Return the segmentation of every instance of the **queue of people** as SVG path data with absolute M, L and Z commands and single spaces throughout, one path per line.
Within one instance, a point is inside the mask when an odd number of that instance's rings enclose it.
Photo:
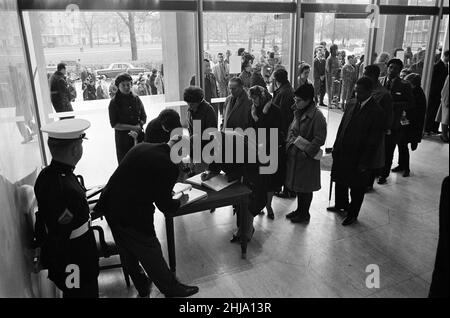
M 263 74 L 252 83 L 254 57 L 242 50 L 242 74 L 231 78 L 222 53 L 218 65 L 210 69 L 209 60 L 205 58 L 205 90 L 195 85 L 195 77 L 184 91 L 183 98 L 188 105 L 188 138 L 200 138 L 193 127 L 200 121 L 202 132 L 209 128 L 226 137 L 239 138 L 228 130 L 254 128 L 259 134 L 277 131 L 275 140 L 270 134 L 265 136 L 265 151 L 274 149 L 269 143 L 277 142 L 275 150 L 279 163 L 275 172 L 267 175 L 259 174 L 259 168 L 265 165 L 262 159 L 267 153 L 258 153 L 256 163 L 246 157 L 243 163 L 222 161 L 203 164 L 201 179 L 206 180 L 224 171 L 229 180 L 241 180 L 252 192 L 246 209 L 235 208 L 235 213 L 246 217 L 237 219 L 237 231 L 232 234 L 231 242 L 250 241 L 254 233 L 253 218 L 265 209 L 269 219 L 276 219 L 271 203 L 274 195 L 287 198 L 297 198 L 297 209 L 285 215 L 293 223 L 308 223 L 311 217 L 310 208 L 314 192 L 321 189 L 321 175 L 320 162 L 327 133 L 326 120 L 318 106 L 323 102 L 323 88 L 333 96 L 334 82 L 340 70 L 350 81 L 344 85 L 345 106 L 332 151 L 333 161 L 331 175 L 335 188 L 335 205 L 327 208 L 329 212 L 346 213 L 342 226 L 348 226 L 357 222 L 366 193 L 373 188 L 374 181 L 378 176 L 378 184 L 385 184 L 391 172 L 403 172 L 404 177 L 410 177 L 409 145 L 414 152 L 421 140 L 427 100 L 420 86 L 421 75 L 413 72 L 403 79 L 399 76 L 404 68 L 403 61 L 395 58 L 388 61 L 384 71 L 376 63 L 364 67 L 363 76 L 356 80 L 355 61 L 348 55 L 343 69 L 336 46 L 332 45 L 323 69 L 325 50 L 318 52 L 318 83 L 309 83 L 308 77 L 311 67 L 303 62 L 297 87 L 294 91 L 284 68 L 273 68 L 268 81 Z M 133 80 L 129 74 L 124 73 L 117 76 L 114 82 L 116 89 L 109 105 L 110 123 L 115 132 L 118 167 L 108 181 L 95 208 L 96 212 L 105 215 L 118 247 L 123 266 L 130 275 L 140 296 L 149 297 L 152 282 L 166 297 L 188 297 L 198 292 L 198 287 L 185 285 L 178 281 L 165 262 L 154 227 L 155 206 L 168 216 L 188 201 L 184 194 L 178 199 L 172 199 L 172 189 L 179 176 L 180 168 L 170 160 L 170 149 L 185 136 L 170 133 L 181 126 L 180 115 L 172 110 L 164 110 L 144 128 L 147 118 L 143 105 L 133 88 Z M 43 246 L 50 277 L 63 292 L 65 297 L 98 297 L 98 257 L 94 251 L 95 240 L 89 224 L 89 209 L 84 194 L 84 188 L 73 174 L 73 169 L 82 156 L 82 141 L 90 124 L 78 119 L 67 119 L 61 124 L 51 124 L 41 129 L 49 134 L 48 143 L 53 159 L 49 167 L 41 171 L 35 189 L 42 223 L 48 230 L 48 238 Z M 52 101 L 61 112 L 71 108 L 68 90 L 64 77 L 65 67 L 61 65 L 52 80 Z M 84 274 L 81 287 L 75 291 L 68 289 L 64 283 L 65 271 L 69 261 L 79 263 Z M 447 73 L 438 114 L 440 121 L 448 126 L 448 77 Z M 227 94 L 222 110 L 222 123 L 218 123 L 218 111 L 211 103 L 211 98 Z M 392 169 L 393 155 L 397 146 L 399 153 L 398 166 Z M 61 194 L 57 200 L 52 199 L 56 185 Z M 243 138 L 245 148 L 252 147 L 251 139 Z M 143 77 L 140 90 L 148 83 Z M 448 61 L 448 52 L 443 61 Z M 255 72 L 264 72 L 262 67 Z

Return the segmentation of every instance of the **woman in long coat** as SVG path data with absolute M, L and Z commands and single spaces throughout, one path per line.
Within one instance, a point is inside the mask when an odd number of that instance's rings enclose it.
M 321 151 L 320 147 L 325 143 L 327 131 L 327 126 L 325 118 L 321 112 L 316 106 L 314 100 L 314 89 L 312 84 L 308 83 L 299 87 L 294 94 L 295 106 L 294 119 L 289 129 L 286 141 L 287 157 L 287 171 L 286 175 L 285 186 L 291 190 L 297 193 L 298 206 L 296 210 L 288 214 L 286 217 L 291 219 L 293 223 L 307 222 L 310 218 L 309 210 L 314 191 L 318 191 L 321 187 L 320 178 L 320 161 Z
M 250 125 L 257 131 L 257 140 L 258 144 L 261 144 L 261 137 L 259 134 L 258 128 L 265 128 L 265 144 L 266 156 L 269 155 L 271 159 L 275 154 L 270 153 L 273 147 L 272 143 L 270 129 L 275 127 L 277 130 L 277 145 L 276 149 L 278 158 L 283 158 L 284 144 L 285 137 L 282 129 L 281 114 L 279 107 L 272 102 L 272 97 L 266 88 L 258 85 L 250 87 L 249 96 L 252 101 L 252 107 Z M 274 215 L 272 207 L 272 201 L 274 192 L 280 192 L 283 182 L 280 165 L 279 163 L 276 172 L 272 174 L 265 175 L 266 183 L 267 200 L 266 207 L 269 219 L 274 219 Z

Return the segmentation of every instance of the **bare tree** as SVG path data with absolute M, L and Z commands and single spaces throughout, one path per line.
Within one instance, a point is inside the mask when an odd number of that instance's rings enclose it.
M 89 36 L 89 43 L 91 49 L 93 46 L 93 34 L 95 22 L 95 13 L 87 13 L 83 12 L 81 13 L 82 21 L 83 25 L 87 31 L 87 32 Z
M 128 28 L 129 30 L 130 39 L 131 53 L 131 57 L 132 61 L 136 61 L 138 59 L 137 50 L 137 45 L 135 27 L 135 13 L 133 12 L 128 12 L 126 18 L 121 12 L 117 12 L 117 13 Z

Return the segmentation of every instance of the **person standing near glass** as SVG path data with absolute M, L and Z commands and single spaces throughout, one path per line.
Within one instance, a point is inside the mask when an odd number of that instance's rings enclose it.
M 115 95 L 111 100 L 109 106 L 109 114 L 111 127 L 115 129 L 115 137 L 116 151 L 118 163 L 120 163 L 128 151 L 137 143 L 142 141 L 144 136 L 143 127 L 147 119 L 144 107 L 139 97 L 133 94 L 131 90 L 132 82 L 132 78 L 128 73 L 123 73 L 118 75 L 115 81 L 115 85 L 118 89 Z

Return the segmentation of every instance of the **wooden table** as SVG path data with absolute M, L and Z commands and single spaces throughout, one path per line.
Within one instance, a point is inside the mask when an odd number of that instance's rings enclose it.
M 176 271 L 175 239 L 174 236 L 174 217 L 190 214 L 203 211 L 208 211 L 216 208 L 233 205 L 238 205 L 241 212 L 239 215 L 241 219 L 240 225 L 242 233 L 247 233 L 247 229 L 242 227 L 246 222 L 242 221 L 245 215 L 242 211 L 247 211 L 248 207 L 248 202 L 251 191 L 248 187 L 240 183 L 236 183 L 220 191 L 216 192 L 203 187 L 194 186 L 195 188 L 208 192 L 208 197 L 202 199 L 187 205 L 178 209 L 178 211 L 170 216 L 165 214 L 166 231 L 167 239 L 169 262 L 169 267 L 172 272 Z M 242 257 L 246 258 L 247 242 L 247 238 L 241 236 L 241 242 L 240 240 Z

